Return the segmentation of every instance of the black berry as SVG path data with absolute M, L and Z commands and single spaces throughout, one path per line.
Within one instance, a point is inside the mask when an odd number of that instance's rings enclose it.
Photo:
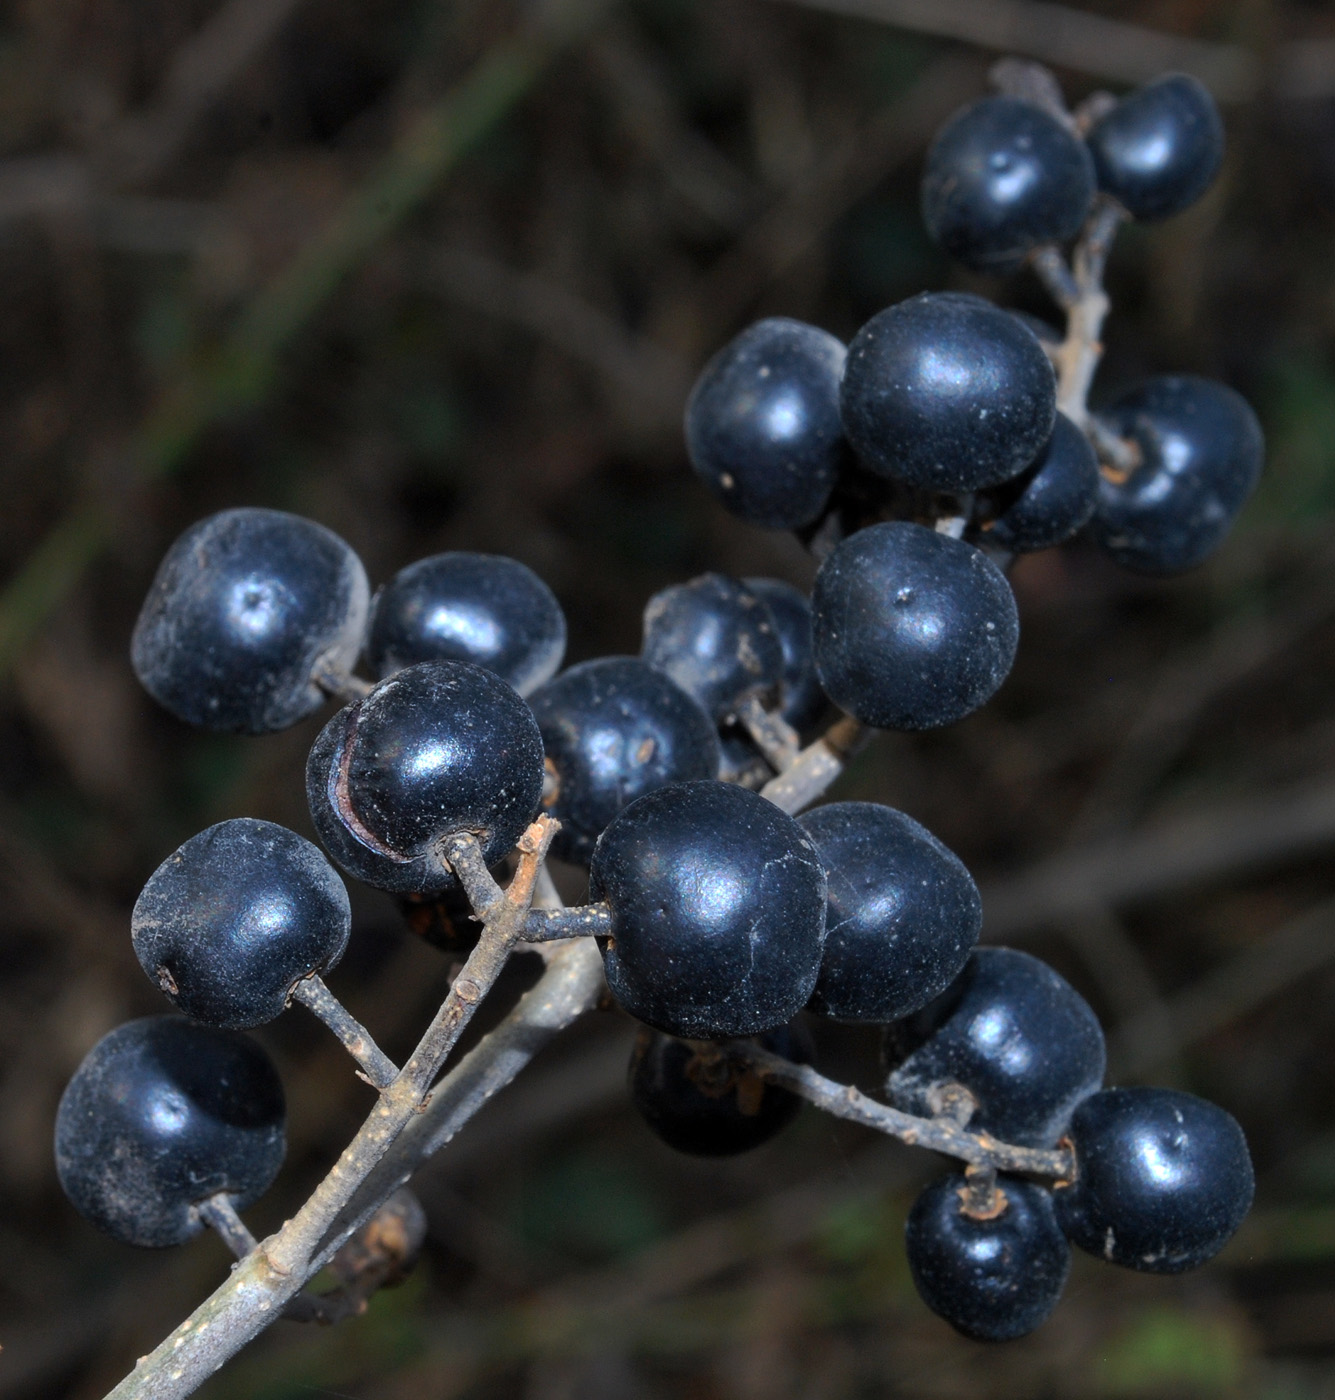
M 817 575 L 813 590 L 813 632 L 817 673 L 825 691 L 836 704 L 868 725 L 917 731 L 951 724 L 988 701 L 1009 673 L 1018 643 L 1018 614 L 1011 588 L 1000 570 L 975 547 L 910 522 L 884 522 L 859 531 L 831 551 Z
M 192 1206 L 213 1195 L 227 1191 L 240 1209 L 257 1199 L 272 1182 L 283 1160 L 285 1108 L 281 1082 L 263 1049 L 245 1037 L 170 1015 L 132 1021 L 107 1034 L 86 1056 L 61 1097 L 55 1128 L 55 1158 L 61 1184 L 72 1203 L 95 1226 L 125 1243 L 158 1248 L 181 1243 L 202 1228 Z
M 1028 552 L 1049 548 L 1069 540 L 1090 521 L 1097 503 L 1100 481 L 1097 457 L 1087 438 L 1064 414 L 1058 413 L 1051 439 L 1032 467 L 1019 477 L 996 490 L 998 513 L 977 538 L 1011 552 Z
M 131 652 L 134 669 L 145 689 L 177 718 L 208 729 L 254 733 L 285 729 L 319 707 L 325 696 L 314 678 L 321 672 L 348 673 L 362 644 L 370 592 L 361 562 L 344 540 L 316 523 L 281 511 L 248 508 L 224 511 L 195 524 L 174 543 L 160 565 L 135 626 Z
M 471 662 L 492 671 L 525 696 L 551 678 L 560 666 L 566 643 L 566 622 L 559 603 L 547 585 L 525 565 L 503 556 L 453 551 L 423 559 L 401 570 L 373 599 L 365 653 L 371 672 L 380 679 L 418 662 L 440 660 Z
M 214 826 L 187 841 L 157 869 L 140 894 L 132 918 L 132 938 L 141 966 L 181 1012 L 210 1025 L 239 1029 L 265 1023 L 282 1013 L 294 984 L 311 973 L 329 971 L 343 954 L 350 933 L 350 907 L 345 887 L 320 851 L 299 835 L 271 822 L 236 818 Z
M 1247 1144 L 1238 1124 L 1226 1111 L 1196 1096 L 1171 1089 L 1135 1087 L 1105 1090 L 1085 1100 L 1073 1114 L 1068 1131 L 1075 1152 L 1076 1178 L 1056 1191 L 1057 1216 L 1072 1242 L 1093 1255 L 1130 1268 L 1153 1273 L 1176 1273 L 1198 1267 L 1216 1254 L 1240 1226 L 1250 1207 L 1255 1184 Z
M 968 491 L 996 485 L 1021 473 L 1043 448 L 1053 429 L 1056 399 L 1053 369 L 1036 336 L 1019 319 L 975 296 L 950 293 L 923 293 L 877 314 L 859 330 L 851 343 L 841 391 L 841 410 L 846 434 L 865 466 L 885 477 L 937 491 Z
M 922 826 L 901 812 L 874 803 L 848 802 L 820 806 L 799 820 L 815 843 L 827 875 L 826 938 L 820 973 L 809 1008 L 840 1021 L 885 1023 L 905 1017 L 933 999 L 956 978 L 976 942 L 983 916 L 977 887 L 961 861 Z
M 782 647 L 783 663 L 780 715 L 798 731 L 805 731 L 821 716 L 828 703 L 815 672 L 811 624 L 811 606 L 808 597 L 797 588 L 781 580 L 761 577 L 750 577 L 742 581 L 745 587 L 769 608 Z
M 542 739 L 530 709 L 511 687 L 489 671 L 465 662 L 427 662 L 406 668 L 378 684 L 367 697 L 334 715 L 316 740 L 307 764 L 307 795 L 317 832 L 334 859 L 349 873 L 371 885 L 400 894 L 436 894 L 455 885 L 455 878 L 439 855 L 440 840 L 459 831 L 477 835 L 489 865 L 506 856 L 536 812 L 543 784 Z
M 815 985 L 823 943 L 826 883 L 817 851 L 797 822 L 756 793 L 721 781 L 684 783 L 653 791 L 629 806 L 607 827 L 594 850 L 590 870 L 591 898 L 607 902 L 612 914 L 612 935 L 603 945 L 605 972 L 612 993 L 627 1011 L 658 1030 L 692 1039 L 715 1039 L 756 1034 L 787 1022 L 805 1005 Z

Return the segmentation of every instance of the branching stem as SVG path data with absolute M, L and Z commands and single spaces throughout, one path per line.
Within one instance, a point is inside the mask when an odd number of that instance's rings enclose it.
M 357 1062 L 367 1080 L 378 1089 L 385 1089 L 396 1079 L 400 1070 L 379 1047 L 370 1034 L 346 1009 L 318 975 L 313 974 L 295 984 L 290 997 L 305 1006 L 329 1027 Z

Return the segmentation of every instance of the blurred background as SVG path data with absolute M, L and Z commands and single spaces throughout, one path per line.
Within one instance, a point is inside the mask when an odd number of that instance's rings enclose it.
M 1013 573 L 1024 629 L 1016 672 L 987 709 L 942 734 L 879 737 L 834 790 L 903 807 L 959 852 L 983 884 L 988 937 L 1048 956 L 1096 1006 L 1108 1031 L 1115 1079 L 1176 1084 L 1219 1100 L 1247 1128 L 1259 1174 L 1256 1212 L 1217 1264 L 1181 1279 L 1150 1279 L 1077 1257 L 1064 1305 L 1034 1338 L 992 1350 L 961 1340 L 916 1301 L 902 1255 L 902 1217 L 940 1163 L 811 1112 L 753 1156 L 714 1164 L 673 1156 L 630 1113 L 623 1088 L 630 1024 L 598 1013 L 553 1047 L 419 1178 L 432 1236 L 413 1279 L 333 1331 L 280 1323 L 201 1392 L 210 1399 L 517 1397 L 527 1400 L 785 1400 L 789 1397 L 1335 1396 L 1335 472 L 1335 12 L 1311 0 L 1148 0 L 1055 6 L 1028 0 L 556 0 L 17 0 L 0 8 L 0 1245 L 0 1397 L 98 1397 L 219 1281 L 227 1256 L 211 1236 L 172 1253 L 139 1254 L 99 1238 L 62 1199 L 49 1143 L 58 1093 L 89 1046 L 120 1020 L 165 1009 L 131 955 L 128 912 L 146 876 L 181 840 L 230 815 L 265 817 L 310 833 L 300 775 L 321 719 L 250 741 L 188 732 L 139 692 L 127 662 L 129 630 L 158 558 L 187 523 L 244 503 L 305 512 L 347 537 L 379 582 L 412 559 L 450 547 L 511 553 L 544 575 L 567 608 L 572 660 L 638 649 L 640 608 L 653 590 L 708 568 L 809 582 L 813 566 L 794 541 L 734 523 L 690 477 L 679 430 L 685 392 L 706 356 L 759 314 L 796 315 L 846 337 L 880 307 L 925 288 L 965 287 L 1050 316 L 1036 281 L 985 282 L 953 267 L 925 240 L 916 209 L 924 145 L 1005 51 L 1052 63 L 1072 100 L 1186 67 L 1213 86 L 1231 138 L 1224 176 L 1202 205 L 1164 226 L 1126 231 L 1110 264 L 1113 312 L 1095 403 L 1145 373 L 1183 369 L 1226 379 L 1255 403 L 1269 436 L 1267 479 L 1222 554 L 1189 577 L 1161 583 L 1121 574 L 1081 545 L 1024 559 Z M 333 1040 L 298 1008 L 258 1035 L 277 1057 L 291 1100 L 289 1165 L 249 1221 L 264 1233 L 296 1209 L 371 1104 Z M 407 933 L 391 901 L 363 891 L 351 950 L 332 983 L 392 1054 L 405 1051 L 446 987 L 450 960 Z M 826 1072 L 875 1088 L 876 1035 L 818 1026 Z M 498 998 L 504 1005 L 536 975 L 523 956 Z

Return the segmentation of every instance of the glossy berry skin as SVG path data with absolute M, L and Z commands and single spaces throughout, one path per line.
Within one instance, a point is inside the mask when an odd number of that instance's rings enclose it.
M 923 293 L 876 314 L 852 339 L 841 389 L 841 411 L 846 434 L 863 464 L 878 475 L 930 490 L 958 492 L 996 486 L 1026 470 L 1052 434 L 1056 402 L 1054 373 L 1037 337 L 1018 318 L 970 294 Z
M 1013 1340 L 1032 1332 L 1049 1316 L 1061 1296 L 1069 1269 L 1070 1249 L 1056 1219 L 1050 1193 L 1038 1185 L 1014 1177 L 998 1177 L 998 1190 L 1004 1197 L 1005 1207 L 992 1219 L 975 1219 L 963 1211 L 964 1175 L 950 1175 L 928 1186 L 917 1198 L 906 1222 L 906 1252 L 917 1291 L 929 1308 L 967 1337 L 990 1342 Z
M 1228 386 L 1193 376 L 1158 376 L 1132 389 L 1099 416 L 1115 433 L 1136 443 L 1143 459 L 1123 484 L 1102 478 L 1090 533 L 1097 545 L 1124 567 L 1147 574 L 1171 574 L 1191 568 L 1211 554 L 1223 541 L 1259 479 L 1264 457 L 1264 440 L 1259 423 L 1247 402 Z
M 820 974 L 808 1009 L 839 1021 L 887 1023 L 915 1012 L 945 989 L 959 973 L 977 941 L 983 908 L 975 883 L 961 861 L 921 825 L 899 811 L 874 803 L 848 802 L 820 806 L 798 819 L 819 850 L 827 878 L 826 938 Z
M 1193 205 L 1215 180 L 1223 161 L 1225 137 L 1219 110 L 1209 91 L 1195 78 L 1182 73 L 1163 76 L 1125 96 L 1093 125 L 1086 137 L 1100 189 L 1116 198 L 1135 218 L 1146 221 L 1164 220 Z
M 542 735 L 549 782 L 543 805 L 562 824 L 551 848 L 559 859 L 587 865 L 598 836 L 621 810 L 643 794 L 671 783 L 717 777 L 721 757 L 715 727 L 698 703 L 661 673 L 635 657 L 607 657 L 572 667 L 529 698 Z
M 783 652 L 783 664 L 780 715 L 794 728 L 800 732 L 810 728 L 826 709 L 828 703 L 815 672 L 811 624 L 811 606 L 808 597 L 797 588 L 783 580 L 761 577 L 750 577 L 742 580 L 744 586 L 768 607 L 776 628 Z
M 817 851 L 799 824 L 755 792 L 716 780 L 663 787 L 630 804 L 606 829 L 595 847 L 590 869 L 591 898 L 611 907 L 612 936 L 603 942 L 604 967 L 611 993 L 629 1014 L 666 1033 L 692 1039 L 715 1039 L 756 1034 L 787 1022 L 805 1005 L 817 980 L 824 934 L 826 882 Z
M 1035 463 L 1024 475 L 998 489 L 1000 510 L 979 537 L 981 541 L 1012 552 L 1029 552 L 1049 548 L 1071 539 L 1089 522 L 1095 510 L 1101 481 L 1096 453 L 1087 438 L 1064 414 L 1058 413 L 1051 439 Z
M 316 829 L 327 850 L 347 872 L 371 885 L 398 894 L 438 894 L 456 885 L 455 877 L 436 852 L 439 841 L 460 830 L 477 835 L 488 865 L 507 855 L 538 809 L 543 780 L 542 739 L 530 709 L 511 687 L 487 670 L 464 662 L 427 662 L 406 668 L 378 684 L 367 697 L 335 714 L 318 737 L 307 764 L 307 796 Z
M 776 624 L 767 606 L 735 579 L 709 572 L 654 595 L 645 607 L 641 659 L 667 676 L 701 704 L 716 722 L 722 722 L 746 696 L 769 697 L 778 693 L 784 670 L 784 655 Z
M 732 514 L 752 524 L 771 529 L 797 529 L 819 517 L 834 486 L 845 449 L 839 413 L 839 386 L 847 351 L 841 341 L 818 328 L 787 318 L 768 318 L 750 326 L 710 359 L 693 388 L 685 412 L 686 445 L 693 468 L 710 491 Z
M 708 1064 L 690 1044 L 642 1027 L 631 1056 L 628 1078 L 632 1104 L 650 1128 L 668 1146 L 680 1152 L 703 1157 L 731 1156 L 750 1151 L 774 1137 L 798 1115 L 802 1102 L 797 1095 L 724 1063 Z M 796 1025 L 779 1027 L 758 1037 L 761 1047 L 796 1063 L 811 1064 L 815 1050 L 806 1032 Z
M 236 818 L 216 825 L 188 840 L 158 868 L 139 895 L 132 917 L 132 939 L 141 967 L 180 1011 L 209 1025 L 237 1029 L 260 1025 L 282 1014 L 293 986 L 306 975 L 331 969 L 342 956 L 350 933 L 350 908 L 346 889 L 320 850 L 297 834 L 271 822 Z
M 1133 1087 L 1105 1090 L 1084 1101 L 1072 1116 L 1069 1132 L 1076 1159 L 1075 1181 L 1058 1189 L 1054 1197 L 1060 1222 L 1074 1244 L 1098 1257 L 1142 1272 L 1176 1273 L 1198 1267 L 1218 1253 L 1244 1220 L 1253 1199 L 1254 1177 L 1246 1141 L 1237 1122 L 1224 1109 L 1188 1093 L 1164 1088 Z
M 525 696 L 557 673 L 566 647 L 566 621 L 557 599 L 545 583 L 521 562 L 502 556 L 451 551 L 418 561 L 401 570 L 373 599 L 365 653 L 371 672 L 379 679 L 418 662 L 442 660 L 471 662 L 492 671 Z
M 971 1131 L 985 1130 L 1001 1140 L 1025 1146 L 1051 1147 L 1064 1132 L 1075 1106 L 1101 1086 L 1106 1060 L 1104 1036 L 1091 1008 L 1057 972 L 1029 954 L 1007 948 L 977 948 L 956 983 L 920 1013 L 887 1030 L 887 1054 L 903 1058 L 887 1079 L 887 1091 L 893 1104 L 909 1113 L 931 1115 L 936 1090 L 952 1082 L 965 1086 L 978 1102 L 968 1125 Z
M 250 508 L 223 511 L 193 525 L 172 545 L 158 569 L 135 626 L 130 653 L 135 672 L 147 691 L 178 718 L 206 729 L 257 734 L 287 728 L 320 707 L 326 697 L 312 678 L 316 670 L 349 673 L 362 644 L 370 591 L 361 561 L 343 540 L 317 523 L 281 511 Z
M 975 547 L 910 522 L 884 522 L 859 531 L 834 548 L 822 565 L 813 588 L 813 630 L 816 670 L 824 690 L 837 705 L 866 724 L 881 728 L 919 730 L 951 724 L 985 703 L 1003 682 L 1013 663 L 1019 635 L 1018 613 L 1010 587 L 1001 571 Z
M 1003 273 L 1017 269 L 1028 252 L 1039 244 L 1067 241 L 1078 233 L 1088 213 L 1095 186 L 1093 164 L 1083 144 L 1063 123 L 1042 108 L 1011 96 L 986 97 L 962 109 L 937 133 L 927 154 L 922 187 L 922 212 L 930 237 L 951 255 L 977 270 Z
M 285 1105 L 281 1083 L 266 1053 L 250 1039 L 170 1015 L 131 1021 L 108 1033 L 86 1056 L 61 1097 L 55 1125 L 55 1159 L 60 1182 L 72 1204 L 95 1226 L 126 1244 L 162 1248 L 183 1242 L 203 1228 L 191 1206 L 217 1193 L 228 1192 L 241 1210 L 258 1198 L 274 1180 L 285 1154 Z

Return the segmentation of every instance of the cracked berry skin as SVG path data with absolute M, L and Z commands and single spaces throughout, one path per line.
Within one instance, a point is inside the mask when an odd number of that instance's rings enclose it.
M 813 586 L 812 617 L 816 670 L 824 690 L 838 706 L 873 728 L 927 730 L 953 723 L 984 704 L 1005 680 L 1013 662 L 1019 638 L 1018 610 L 1008 582 L 999 569 L 974 546 L 910 522 L 884 522 L 860 530 L 838 545 L 823 562 Z
M 607 982 L 615 998 L 632 1016 L 665 1033 L 691 1039 L 719 1039 L 757 1034 L 788 1022 L 808 1001 L 818 975 L 824 932 L 826 881 L 817 851 L 799 824 L 757 793 L 722 781 L 701 781 L 661 788 L 633 802 L 607 827 L 594 849 L 590 870 L 591 900 L 607 902 L 612 915 L 612 935 L 601 942 Z
M 1059 1301 L 1069 1271 L 1070 1249 L 1056 1218 L 1050 1193 L 1036 1184 L 1002 1175 L 996 1183 L 1005 1203 L 1001 1212 L 991 1219 L 975 1219 L 963 1211 L 963 1194 L 967 1189 L 964 1174 L 953 1174 L 926 1186 L 915 1202 L 906 1221 L 906 1253 L 915 1286 L 927 1307 L 967 1337 L 986 1342 L 1011 1341 L 1033 1331 L 1044 1322 Z
M 436 852 L 440 840 L 456 832 L 476 834 L 488 866 L 507 856 L 537 811 L 543 784 L 543 740 L 531 711 L 514 690 L 492 672 L 466 662 L 425 662 L 399 671 L 333 717 L 317 739 L 307 763 L 307 796 L 316 830 L 327 850 L 345 871 L 368 884 L 400 895 L 435 895 L 456 887 L 456 878 Z
M 1029 470 L 996 492 L 1000 509 L 988 527 L 977 535 L 978 540 L 1012 552 L 1030 552 L 1050 548 L 1073 538 L 1092 518 L 1097 503 L 1101 481 L 1097 457 L 1086 436 L 1060 411 L 1049 443 Z
M 853 337 L 841 389 L 841 411 L 846 435 L 865 467 L 880 476 L 938 492 L 962 492 L 995 486 L 1023 472 L 1043 449 L 1053 430 L 1057 391 L 1052 366 L 1037 337 L 1020 319 L 971 294 L 923 293 L 876 314 Z
M 556 597 L 540 577 L 520 562 L 504 556 L 464 552 L 448 552 L 420 560 L 399 571 L 373 598 L 365 655 L 372 674 L 381 679 L 410 665 L 426 661 L 472 662 L 496 674 L 525 696 L 556 675 L 566 648 L 566 620 Z
M 717 723 L 727 718 L 744 697 L 767 698 L 777 694 L 784 674 L 784 654 L 777 627 L 768 607 L 738 581 L 719 573 L 707 573 L 653 595 L 644 609 L 642 659 L 694 697 Z
M 1092 1255 L 1138 1271 L 1171 1274 L 1197 1268 L 1218 1253 L 1246 1218 L 1254 1192 L 1253 1170 L 1245 1138 L 1235 1119 L 1222 1108 L 1188 1093 L 1166 1088 L 1131 1087 L 1105 1090 L 1085 1100 L 1073 1114 L 1068 1131 L 1077 1162 L 1074 1182 L 1058 1187 L 1054 1197 L 1059 1221 L 1073 1243 Z
M 1264 460 L 1264 437 L 1254 412 L 1242 397 L 1224 384 L 1194 376 L 1157 376 L 1132 389 L 1099 415 L 1109 429 L 1138 446 L 1142 460 L 1122 484 L 1101 477 L 1096 509 L 1088 530 L 1094 542 L 1120 565 L 1137 572 L 1155 575 L 1174 574 L 1198 565 L 1222 544 L 1240 511 L 1258 483 Z
M 793 1093 L 721 1061 L 709 1063 L 690 1044 L 645 1027 L 639 1033 L 630 1060 L 628 1078 L 632 1104 L 651 1130 L 669 1147 L 687 1154 L 706 1157 L 733 1156 L 753 1150 L 781 1132 L 799 1114 L 803 1100 Z M 810 1064 L 814 1058 L 814 1046 L 803 1028 L 796 1024 L 776 1028 L 757 1037 L 762 1048 L 799 1064 Z
M 1224 156 L 1225 136 L 1221 115 L 1211 94 L 1198 79 L 1182 73 L 1163 76 L 1126 95 L 1093 125 L 1086 137 L 1100 189 L 1116 198 L 1134 218 L 1144 221 L 1164 220 L 1186 209 L 1203 195 L 1218 175 Z
M 312 678 L 318 670 L 349 673 L 361 646 L 368 612 L 369 588 L 362 562 L 341 538 L 315 522 L 282 511 L 246 508 L 223 511 L 196 523 L 175 541 L 162 561 L 138 617 L 132 638 L 131 657 L 136 675 L 152 697 L 184 722 L 212 730 L 256 734 L 286 729 L 323 705 L 325 695 Z
M 828 704 L 815 671 L 812 640 L 810 600 L 801 590 L 783 580 L 761 577 L 749 577 L 742 580 L 744 586 L 768 607 L 777 630 L 783 653 L 780 715 L 798 732 L 806 731 L 821 717 Z
M 962 862 L 929 832 L 903 813 L 875 803 L 849 802 L 819 806 L 798 819 L 818 848 L 827 876 L 826 936 L 820 974 L 808 1009 L 839 1021 L 885 1023 L 906 1017 L 940 994 L 957 977 L 976 942 L 982 923 L 982 906 L 975 883 Z
M 887 1094 L 896 1108 L 928 1117 L 943 1085 L 962 1084 L 978 1102 L 967 1127 L 1020 1146 L 1052 1147 L 1066 1129 L 1076 1105 L 1100 1089 L 1106 1064 L 1105 1037 L 1091 1008 L 1057 972 L 1030 954 L 1007 948 L 977 947 L 956 982 L 921 1012 L 887 1029 L 886 1057 L 897 1064 L 887 1079 Z
M 953 257 L 980 271 L 1004 273 L 1016 270 L 1035 246 L 1074 239 L 1086 218 L 1095 190 L 1094 162 L 1082 142 L 1057 118 L 1041 108 L 1012 96 L 985 97 L 960 110 L 936 135 L 926 157 L 921 196 L 923 218 L 931 238 Z
M 262 1194 L 276 1177 L 285 1153 L 285 1105 L 281 1083 L 266 1053 L 251 1039 L 171 1015 L 130 1021 L 109 1033 L 89 1051 L 62 1095 L 55 1124 L 55 1161 L 61 1185 L 76 1209 L 97 1228 L 126 1244 L 161 1248 L 185 1242 L 203 1227 L 191 1207 L 214 1194 L 228 1192 L 242 1210 Z
M 698 476 L 729 512 L 749 523 L 769 529 L 796 529 L 812 523 L 823 511 L 837 478 L 845 447 L 839 413 L 839 387 L 847 350 L 840 340 L 816 327 L 786 318 L 767 318 L 745 329 L 709 361 L 690 392 L 685 415 L 686 451 Z
M 176 1008 L 197 1021 L 224 1028 L 242 1029 L 263 1024 L 282 1014 L 293 986 L 306 976 L 331 970 L 343 955 L 350 933 L 350 905 L 345 887 L 320 850 L 296 833 L 270 822 L 243 818 L 216 824 L 187 841 L 154 872 L 140 894 L 132 914 L 132 940 L 140 965 Z
M 717 777 L 720 759 L 719 741 L 712 721 L 696 701 L 664 675 L 636 657 L 606 657 L 572 667 L 532 695 L 529 702 L 541 731 L 552 789 L 544 799 L 544 810 L 562 823 L 551 848 L 558 858 L 587 866 L 597 838 L 618 813 L 643 794 L 671 783 Z

